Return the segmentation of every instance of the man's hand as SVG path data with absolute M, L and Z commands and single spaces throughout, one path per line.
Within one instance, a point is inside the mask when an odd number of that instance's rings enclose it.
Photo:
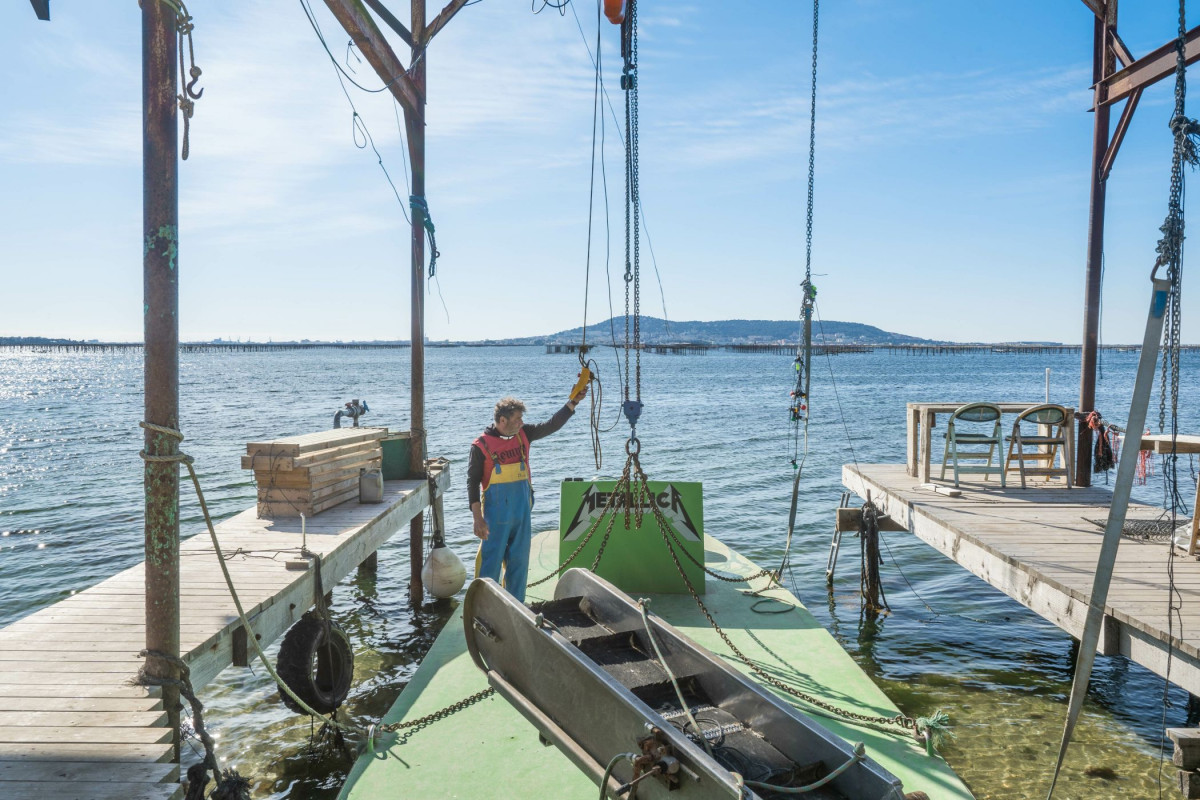
M 487 541 L 490 531 L 482 512 L 482 506 L 480 502 L 476 501 L 470 507 L 473 516 L 474 524 L 474 533 L 480 540 Z
M 589 386 L 586 383 L 581 390 L 573 396 L 571 398 L 571 402 L 573 407 L 578 405 L 587 395 Z

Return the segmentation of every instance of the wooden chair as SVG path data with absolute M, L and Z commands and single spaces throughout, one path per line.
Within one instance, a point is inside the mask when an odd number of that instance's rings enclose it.
M 1002 489 L 1005 485 L 1005 471 L 1003 461 L 1003 436 L 1000 423 L 1001 409 L 990 403 L 973 403 L 957 408 L 950 417 L 945 435 L 945 446 L 940 478 L 944 480 L 948 461 L 953 460 L 954 484 L 958 488 L 960 473 L 985 474 L 999 474 Z M 963 422 L 983 424 L 983 432 L 959 429 Z M 960 460 L 983 461 L 982 465 L 960 466 Z M 987 446 L 987 450 L 960 450 L 961 445 L 973 447 Z M 996 464 L 992 463 L 994 453 L 996 457 Z M 988 432 L 986 423 L 992 423 Z
M 1064 407 L 1051 403 L 1030 408 L 1020 414 L 1014 423 L 1005 467 L 1007 472 L 1017 468 L 1020 474 L 1022 488 L 1026 488 L 1026 475 L 1044 475 L 1047 481 L 1056 476 L 1065 476 L 1068 489 L 1073 483 L 1073 467 L 1068 438 L 1068 414 Z M 1033 433 L 1023 433 L 1022 423 L 1037 423 L 1038 429 Z M 1063 466 L 1055 467 L 1056 457 L 1061 454 Z M 1027 460 L 1040 466 L 1026 467 Z M 1025 447 L 1036 447 L 1035 452 L 1026 451 Z

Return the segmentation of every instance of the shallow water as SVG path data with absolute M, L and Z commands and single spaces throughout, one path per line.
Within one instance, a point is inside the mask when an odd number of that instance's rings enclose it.
M 853 354 L 817 360 L 813 412 L 792 574 L 796 593 L 910 716 L 946 708 L 957 736 L 943 752 L 979 798 L 1043 798 L 1061 730 L 1073 654 L 1069 637 L 904 532 L 885 535 L 883 580 L 893 613 L 875 623 L 859 624 L 857 555 L 848 539 L 832 595 L 822 579 L 843 462 L 901 462 L 904 456 L 904 402 L 922 399 L 1041 399 L 1046 367 L 1052 368 L 1051 400 L 1072 405 L 1078 390 L 1078 356 Z M 71 354 L 0 351 L 0 625 L 85 588 L 141 560 L 141 354 Z M 787 356 L 716 354 L 643 357 L 642 463 L 651 477 L 703 481 L 707 529 L 761 564 L 775 564 L 781 554 L 791 490 L 792 437 L 786 410 L 793 372 Z M 356 396 L 370 402 L 366 423 L 407 429 L 409 352 L 328 351 L 188 354 L 181 361 L 181 423 L 212 509 L 220 520 L 255 504 L 252 477 L 238 467 L 245 442 L 327 428 L 338 405 Z M 453 458 L 453 486 L 446 507 L 448 541 L 467 560 L 474 555 L 464 476 L 467 449 L 500 394 L 517 394 L 529 404 L 527 420 L 545 419 L 560 405 L 578 370 L 574 356 L 544 354 L 541 348 L 432 348 L 426 351 L 430 453 Z M 1164 712 L 1162 680 L 1123 659 L 1101 657 L 1058 798 L 1157 797 L 1160 729 L 1186 722 L 1186 695 L 1174 689 Z M 333 798 L 350 763 L 345 756 L 310 745 L 311 725 L 283 708 L 262 669 L 230 669 L 201 693 L 221 756 L 255 779 L 256 798 Z M 407 607 L 407 537 L 397 536 L 380 551 L 378 580 L 349 579 L 335 590 L 334 610 L 357 648 L 355 685 L 344 713 L 364 725 L 379 718 L 406 683 L 452 607 L 430 604 L 415 612 Z M 596 475 L 583 415 L 534 448 L 535 531 L 558 527 L 558 479 Z M 615 419 L 620 373 L 612 349 L 598 355 L 605 386 L 603 475 L 620 472 L 625 430 Z M 1136 353 L 1105 353 L 1097 406 L 1112 420 L 1127 414 Z M 1188 433 L 1200 429 L 1197 374 L 1184 371 L 1180 428 Z M 183 493 L 184 536 L 199 533 L 203 525 L 194 499 Z M 1135 496 L 1160 503 L 1162 485 L 1155 475 Z M 1185 460 L 1180 471 L 1190 499 L 1193 474 Z M 1162 782 L 1169 793 L 1175 777 L 1168 762 Z

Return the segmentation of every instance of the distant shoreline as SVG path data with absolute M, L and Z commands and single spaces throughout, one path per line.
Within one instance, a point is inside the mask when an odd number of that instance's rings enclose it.
M 990 343 L 835 342 L 824 345 L 813 344 L 818 353 L 844 354 L 880 351 L 913 354 L 1022 353 L 1068 353 L 1081 351 L 1081 345 L 1043 342 L 1002 342 Z M 332 342 L 316 341 L 286 342 L 210 342 L 180 342 L 180 351 L 187 353 L 216 352 L 268 352 L 325 349 L 386 350 L 411 348 L 409 341 Z M 795 353 L 797 343 L 735 342 L 716 343 L 704 342 L 643 342 L 643 351 L 664 354 L 700 354 L 711 352 L 767 353 L 776 354 Z M 117 352 L 143 349 L 142 342 L 115 342 L 81 341 L 32 337 L 0 337 L 0 349 L 42 352 Z M 555 341 L 536 342 L 484 341 L 426 341 L 426 348 L 477 347 L 544 347 L 548 354 L 578 352 L 578 344 Z M 1139 344 L 1106 344 L 1099 348 L 1105 351 L 1140 351 Z M 1183 345 L 1181 349 L 1200 352 L 1200 345 Z M 610 342 L 588 347 L 613 347 Z

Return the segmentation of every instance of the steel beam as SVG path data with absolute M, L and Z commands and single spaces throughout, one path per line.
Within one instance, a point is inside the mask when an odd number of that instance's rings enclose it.
M 434 19 L 430 22 L 421 38 L 418 40 L 426 48 L 433 38 L 466 4 L 469 0 L 451 0 Z
M 417 85 L 400 61 L 369 14 L 358 0 L 325 0 L 328 7 L 373 68 L 407 113 L 417 114 L 422 121 L 424 111 L 423 90 L 418 90 Z M 414 30 L 414 41 L 418 41 Z
M 1106 191 L 1104 164 L 1109 148 L 1110 105 L 1104 101 L 1105 80 L 1114 70 L 1114 55 L 1110 43 L 1110 33 L 1116 29 L 1116 3 L 1106 5 L 1107 18 L 1094 19 L 1093 81 L 1097 101 L 1094 120 L 1093 153 L 1090 175 L 1091 189 L 1089 212 L 1089 232 L 1086 259 L 1084 325 L 1082 341 L 1080 391 L 1077 409 L 1085 414 L 1095 408 L 1095 381 L 1098 350 Z M 1078 424 L 1076 446 L 1075 485 L 1090 487 L 1092 431 L 1082 419 Z
M 1131 95 L 1134 91 L 1147 87 L 1172 74 L 1177 66 L 1176 41 L 1172 40 L 1121 70 L 1102 79 L 1102 91 L 1097 91 L 1095 109 L 1102 105 L 1110 105 Z M 1187 32 L 1185 39 L 1185 63 L 1190 65 L 1200 59 L 1200 25 Z
M 32 6 L 38 19 L 45 21 L 49 21 L 50 17 L 49 0 L 30 0 Z
M 420 203 L 411 203 L 411 216 L 411 473 L 423 474 L 427 448 L 425 425 L 424 366 L 424 350 L 425 230 L 425 213 Z M 411 112 L 406 108 L 405 121 L 410 155 L 412 194 L 419 198 L 425 198 L 425 133 L 424 112 L 427 66 L 427 54 L 421 46 L 413 46 L 413 63 L 411 75 L 416 88 L 416 104 Z M 414 517 L 410 524 L 410 601 L 415 607 L 422 601 L 424 592 L 422 578 L 424 513 Z M 426 41 L 426 13 L 425 0 L 412 0 L 411 28 L 414 42 L 421 45 Z
M 386 8 L 380 0 L 364 0 L 371 9 L 394 31 L 398 34 L 408 47 L 414 47 L 414 41 L 410 32 L 390 10 Z
M 177 39 L 175 11 L 164 2 L 142 3 L 143 193 L 144 353 L 144 421 L 172 429 L 178 429 L 178 214 Z M 144 519 L 146 648 L 177 657 L 180 649 L 179 552 L 179 462 L 144 462 L 145 515 Z M 175 438 L 147 429 L 144 436 L 146 454 L 176 456 L 179 442 Z M 176 761 L 179 757 L 179 705 L 177 689 L 163 686 L 163 702 L 173 730 Z M 145 666 L 148 675 L 166 678 L 178 678 L 177 667 L 159 658 L 147 658 Z

